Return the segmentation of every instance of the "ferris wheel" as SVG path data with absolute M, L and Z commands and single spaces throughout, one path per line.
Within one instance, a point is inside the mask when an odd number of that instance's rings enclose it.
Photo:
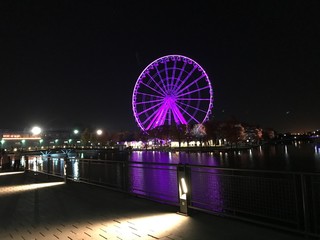
M 132 100 L 133 113 L 140 128 L 144 131 L 149 130 L 162 125 L 183 124 L 198 124 L 208 120 L 213 104 L 213 92 L 211 84 L 207 74 L 201 66 L 193 60 L 187 57 L 180 55 L 168 55 L 157 59 L 148 65 L 141 73 L 137 80 L 133 91 Z

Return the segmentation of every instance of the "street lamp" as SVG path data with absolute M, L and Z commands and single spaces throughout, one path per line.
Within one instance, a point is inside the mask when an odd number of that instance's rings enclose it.
M 100 145 L 99 140 L 99 136 L 101 136 L 103 132 L 101 131 L 103 130 L 99 129 L 96 131 L 97 137 L 97 144 Z
M 31 130 L 31 131 L 33 135 L 39 135 L 42 131 L 42 129 L 40 127 L 36 126 L 34 126 Z
M 25 146 L 25 144 L 26 140 L 24 139 L 21 140 L 22 150 Z
M 102 135 L 102 133 L 103 133 L 101 129 L 98 129 L 96 132 L 98 136 Z
M 43 131 L 42 130 L 40 127 L 36 126 L 35 126 L 31 129 L 31 133 L 35 136 L 41 135 L 39 134 Z M 41 143 L 39 140 L 39 144 L 41 148 Z M 36 147 L 37 149 L 37 146 Z
M 77 135 L 79 134 L 79 130 L 78 129 L 74 129 L 73 133 L 74 133 L 75 136 L 74 139 L 75 144 L 74 147 L 77 148 Z M 70 143 L 70 140 L 69 141 Z

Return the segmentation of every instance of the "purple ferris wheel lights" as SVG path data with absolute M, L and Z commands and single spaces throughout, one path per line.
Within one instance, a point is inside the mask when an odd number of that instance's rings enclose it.
M 155 60 L 144 69 L 138 78 L 135 85 L 132 97 L 132 105 L 135 118 L 140 128 L 145 131 L 163 125 L 170 125 L 174 123 L 178 125 L 185 124 L 201 123 L 207 120 L 213 106 L 213 93 L 210 81 L 207 74 L 200 65 L 190 58 L 180 55 L 168 55 Z

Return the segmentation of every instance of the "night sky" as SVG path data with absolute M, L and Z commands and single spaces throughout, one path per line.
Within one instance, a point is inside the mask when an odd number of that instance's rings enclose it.
M 259 125 L 265 128 L 274 128 L 277 132 L 296 131 L 310 131 L 320 128 L 319 92 L 320 88 L 320 1 L 192 1 L 92 1 L 85 0 L 46 1 L 0 0 L 0 63 L 1 97 L 0 129 L 26 129 L 36 124 L 45 128 L 100 127 L 111 131 L 138 130 L 131 108 L 132 91 L 138 77 L 145 67 L 157 58 L 170 54 L 181 54 L 193 59 L 201 65 L 209 75 L 214 91 L 213 117 L 219 120 L 234 117 L 240 121 Z

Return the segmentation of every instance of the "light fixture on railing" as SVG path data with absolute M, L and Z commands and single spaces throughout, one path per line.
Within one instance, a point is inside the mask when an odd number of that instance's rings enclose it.
M 188 213 L 188 187 L 186 177 L 186 171 L 185 166 L 179 164 L 177 167 L 178 186 L 179 188 L 179 200 L 180 210 L 178 213 L 183 215 L 187 215 Z

